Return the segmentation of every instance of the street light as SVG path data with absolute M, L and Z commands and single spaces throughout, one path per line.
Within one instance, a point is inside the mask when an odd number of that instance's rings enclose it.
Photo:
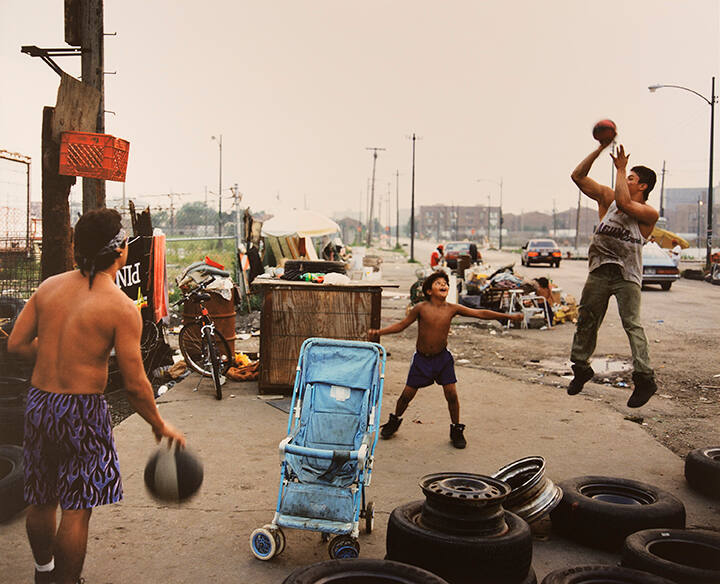
M 485 178 L 476 179 L 476 182 L 490 182 L 499 186 L 499 216 L 498 220 L 499 226 L 499 249 L 502 250 L 502 239 L 503 217 L 502 213 L 503 195 L 503 181 L 502 176 L 499 182 L 491 179 L 483 179 Z M 489 227 L 488 229 L 488 239 L 489 237 Z M 488 208 L 488 215 L 490 211 Z
M 705 101 L 710 107 L 710 138 L 709 161 L 709 177 L 707 207 L 708 205 L 707 218 L 706 255 L 706 270 L 710 270 L 711 263 L 713 224 L 713 161 L 714 139 L 714 106 L 716 101 L 715 90 L 715 78 L 713 75 L 711 86 L 711 98 L 709 99 L 696 91 L 683 86 L 659 84 L 648 86 L 649 92 L 654 92 L 660 88 L 675 88 L 684 90 L 693 93 Z
M 218 236 L 222 236 L 222 134 L 220 134 L 218 139 L 216 136 L 211 136 L 211 139 L 218 141 L 219 151 L 219 177 L 218 198 L 219 202 L 218 223 Z

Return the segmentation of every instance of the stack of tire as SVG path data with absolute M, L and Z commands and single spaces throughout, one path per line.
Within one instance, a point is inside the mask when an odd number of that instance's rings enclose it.
M 27 380 L 15 377 L 0 377 L 0 444 L 9 444 L 22 445 L 24 432 L 24 419 L 25 401 L 29 385 Z
M 28 386 L 28 382 L 24 379 L 8 377 L 0 377 L 0 523 L 12 517 L 25 507 L 23 496 L 23 454 L 22 450 L 25 401 Z
M 344 559 L 321 562 L 295 570 L 284 580 L 282 584 L 378 584 L 383 583 L 406 584 L 448 584 L 447 581 L 432 573 L 417 567 L 392 561 L 373 559 Z
M 23 495 L 24 478 L 23 475 L 23 452 L 21 447 L 16 445 L 0 445 L 0 523 L 6 521 L 15 515 L 25 507 Z
M 636 583 L 720 584 L 720 534 L 702 529 L 685 529 L 685 511 L 683 503 L 671 494 L 656 487 L 639 481 L 605 476 L 583 476 L 560 482 L 563 493 L 563 500 L 551 513 L 554 530 L 571 539 L 592 547 L 614 551 L 622 551 L 622 568 L 590 566 L 580 567 L 554 572 L 546 577 L 542 584 L 577 584 L 603 581 Z M 646 574 L 641 577 L 626 570 L 634 570 Z M 694 463 L 690 462 L 691 474 L 694 478 Z
M 467 473 L 437 473 L 423 477 L 419 483 L 426 499 L 405 504 L 393 509 L 389 519 L 386 538 L 387 559 L 420 567 L 444 578 L 451 584 L 534 584 L 537 580 L 531 565 L 532 557 L 532 535 L 528 524 L 516 515 L 503 509 L 502 503 L 512 489 L 507 483 L 487 476 Z

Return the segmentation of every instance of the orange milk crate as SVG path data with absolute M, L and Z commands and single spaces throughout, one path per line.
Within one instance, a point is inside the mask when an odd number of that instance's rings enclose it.
M 60 151 L 59 174 L 66 175 L 124 182 L 126 173 L 130 142 L 105 134 L 81 132 L 63 132 L 61 136 Z

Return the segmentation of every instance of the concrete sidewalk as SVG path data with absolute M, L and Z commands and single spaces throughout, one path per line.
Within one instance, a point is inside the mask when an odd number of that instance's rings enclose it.
M 162 415 L 186 433 L 189 445 L 203 460 L 206 478 L 198 496 L 183 506 L 163 506 L 148 497 L 143 484 L 143 468 L 155 445 L 150 429 L 138 415 L 131 416 L 115 429 L 126 496 L 121 504 L 98 508 L 93 514 L 84 576 L 88 584 L 234 582 L 279 583 L 295 568 L 329 558 L 318 534 L 288 530 L 286 552 L 268 563 L 255 560 L 248 547 L 251 530 L 272 520 L 279 482 L 278 442 L 285 436 L 287 415 L 258 398 L 256 383 L 227 383 L 222 402 L 214 399 L 210 381 L 204 380 L 198 392 L 192 392 L 198 378 L 192 375 L 158 400 Z M 462 421 L 467 424 L 468 449 L 456 451 L 448 440 L 449 418 L 440 387 L 422 388 L 413 402 L 396 437 L 378 444 L 373 482 L 368 492 L 376 507 L 376 528 L 372 535 L 360 535 L 361 557 L 382 558 L 385 554 L 385 532 L 389 513 L 399 504 L 423 498 L 417 481 L 430 472 L 459 471 L 489 474 L 510 461 L 529 455 L 542 455 L 547 461 L 547 475 L 556 482 L 573 476 L 599 474 L 638 479 L 668 490 L 685 502 L 689 526 L 720 528 L 719 506 L 689 491 L 683 477 L 683 461 L 614 409 L 589 395 L 567 396 L 564 389 L 513 380 L 481 370 L 458 366 Z M 617 563 L 619 556 L 587 549 L 552 535 L 545 541 L 535 540 L 533 564 L 539 579 L 554 569 L 595 562 Z M 32 558 L 24 531 L 23 515 L 0 526 L 0 581 L 16 584 L 32 581 Z M 408 364 L 407 356 L 398 351 L 389 358 L 382 417 L 384 422 L 403 386 Z M 387 339 L 387 347 L 394 351 L 392 338 Z

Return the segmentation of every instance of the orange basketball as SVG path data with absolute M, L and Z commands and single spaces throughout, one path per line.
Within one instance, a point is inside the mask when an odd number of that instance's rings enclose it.
M 617 129 L 616 125 L 612 120 L 604 119 L 597 122 L 593 128 L 593 137 L 600 142 L 605 142 L 610 141 L 616 137 L 617 133 Z

